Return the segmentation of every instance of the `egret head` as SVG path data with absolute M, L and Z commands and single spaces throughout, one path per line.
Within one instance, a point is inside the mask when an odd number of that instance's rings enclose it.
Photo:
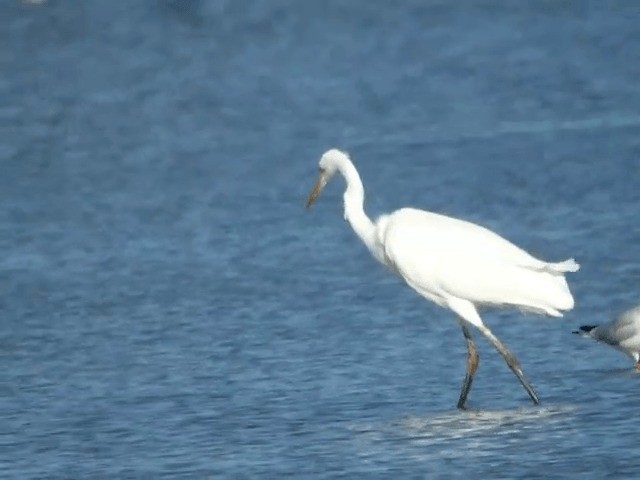
M 348 156 L 346 153 L 336 149 L 331 149 L 323 154 L 319 162 L 319 176 L 313 190 L 310 195 L 306 205 L 307 210 L 313 205 L 322 191 L 339 168 L 341 164 L 348 160 Z

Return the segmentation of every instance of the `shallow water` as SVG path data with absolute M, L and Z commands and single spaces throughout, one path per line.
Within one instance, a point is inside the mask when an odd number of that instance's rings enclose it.
M 4 478 L 330 478 L 593 478 L 638 476 L 637 436 L 640 378 L 622 354 L 572 334 L 577 325 L 602 322 L 639 301 L 640 111 L 637 12 L 634 2 L 529 3 L 408 1 L 395 6 L 363 2 L 212 1 L 68 2 L 50 0 L 39 6 L 7 1 L 1 4 L 0 153 L 0 352 L 4 368 L 0 378 L 0 475 Z M 410 204 L 486 224 L 541 258 L 557 261 L 574 255 L 583 268 L 568 278 L 578 306 L 562 319 L 547 319 L 515 312 L 486 312 L 483 319 L 518 357 L 543 402 L 535 408 L 500 356 L 479 338 L 481 362 L 466 412 L 455 410 L 466 361 L 465 342 L 452 314 L 421 299 L 375 263 L 342 219 L 340 182 L 330 185 L 310 213 L 303 204 L 314 182 L 320 153 L 333 146 L 349 150 L 363 177 L 371 216 Z

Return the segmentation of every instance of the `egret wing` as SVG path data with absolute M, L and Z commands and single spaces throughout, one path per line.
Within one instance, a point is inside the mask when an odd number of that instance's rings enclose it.
M 413 209 L 402 209 L 389 217 L 384 234 L 384 250 L 388 261 L 409 284 L 420 293 L 440 304 L 446 303 L 446 297 L 462 298 L 478 304 L 503 305 L 514 305 L 559 316 L 559 310 L 573 307 L 573 300 L 562 274 L 545 268 L 549 264 L 537 259 L 497 234 L 479 225 L 445 216 Z

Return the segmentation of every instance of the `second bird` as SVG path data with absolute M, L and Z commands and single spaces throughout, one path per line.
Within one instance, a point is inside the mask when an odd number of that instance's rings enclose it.
M 634 360 L 636 369 L 640 372 L 640 305 L 626 311 L 613 320 L 600 325 L 586 325 L 579 327 L 579 330 L 573 333 L 588 337 L 611 346 L 624 353 Z

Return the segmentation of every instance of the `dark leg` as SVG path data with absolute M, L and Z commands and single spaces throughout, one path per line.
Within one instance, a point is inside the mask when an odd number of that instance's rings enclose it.
M 469 328 L 465 322 L 461 320 L 460 322 L 467 344 L 468 351 L 467 368 L 466 376 L 465 377 L 457 406 L 460 409 L 465 409 L 466 400 L 472 384 L 474 376 L 479 364 L 479 356 L 471 335 Z
M 516 358 L 497 337 L 496 338 L 486 325 L 482 325 L 479 329 L 501 354 L 510 368 L 518 378 L 521 383 L 535 404 L 539 404 L 539 401 L 535 392 L 530 384 L 524 376 L 519 362 Z

